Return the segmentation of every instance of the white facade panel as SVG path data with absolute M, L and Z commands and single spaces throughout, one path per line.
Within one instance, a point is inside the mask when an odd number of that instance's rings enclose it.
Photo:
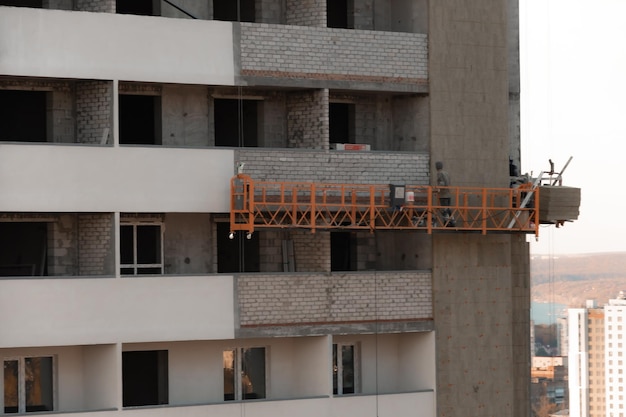
M 233 46 L 232 24 L 228 22 L 164 18 L 149 16 L 124 15 L 8 7 L 0 7 L 0 75 L 67 78 L 98 79 L 197 84 L 234 85 L 235 72 Z
M 226 275 L 222 276 L 117 278 L 83 279 L 32 279 L 0 281 L 0 347 L 75 345 L 161 341 L 212 339 L 232 339 L 234 335 L 234 310 L 233 277 Z
M 228 212 L 230 208 L 230 180 L 233 175 L 234 151 L 225 149 L 179 149 L 148 147 L 107 147 L 44 145 L 21 145 L 1 144 L 0 150 L 0 211 L 31 212 Z

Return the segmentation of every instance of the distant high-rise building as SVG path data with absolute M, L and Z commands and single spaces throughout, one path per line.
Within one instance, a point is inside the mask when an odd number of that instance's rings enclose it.
M 605 309 L 597 307 L 594 301 L 588 300 L 585 308 L 568 309 L 568 349 L 569 400 L 570 417 L 604 417 L 606 412 L 605 377 Z M 613 417 L 623 416 L 625 414 L 617 414 Z
M 609 304 L 604 307 L 605 327 L 605 354 L 606 372 L 605 376 L 606 392 L 606 406 L 607 416 L 612 417 L 621 417 L 626 416 L 626 398 L 624 378 L 626 378 L 626 358 L 624 346 L 626 339 L 626 299 L 623 291 L 620 291 L 618 298 L 609 300 Z

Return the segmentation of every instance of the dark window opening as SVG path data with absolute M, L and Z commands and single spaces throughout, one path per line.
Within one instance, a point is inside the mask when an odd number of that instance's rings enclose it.
M 331 271 L 352 271 L 356 270 L 356 235 L 352 232 L 331 232 Z
M 216 20 L 239 22 L 255 22 L 255 0 L 213 0 L 213 19 Z
M 120 144 L 158 145 L 162 143 L 161 138 L 161 97 L 157 96 L 139 95 L 119 95 L 119 104 Z
M 35 8 L 43 8 L 43 1 L 41 0 L 0 0 L 0 6 L 24 7 Z
M 116 13 L 121 14 L 145 15 L 150 16 L 160 16 L 160 0 L 116 0 Z
M 168 404 L 168 350 L 160 350 L 158 351 L 139 351 L 123 352 L 122 356 L 123 400 L 123 406 L 127 407 Z
M 0 222 L 0 276 L 42 276 L 47 275 L 47 223 L 39 222 Z
M 235 233 L 233 239 L 229 239 L 230 229 L 230 223 L 224 222 L 217 222 L 217 229 L 218 273 L 249 272 L 260 272 L 259 242 L 258 233 L 253 233 L 251 239 L 247 239 L 246 233 L 242 231 Z
M 352 0 L 326 0 L 327 12 L 327 27 L 332 28 L 338 28 L 349 29 L 354 27 L 353 18 L 353 7 Z
M 0 141 L 6 141 L 35 142 L 47 142 L 47 92 L 37 91 L 0 90 L 0 106 L 3 110 L 0 113 Z
M 242 147 L 254 147 L 258 146 L 258 100 L 221 99 L 215 99 L 214 104 L 215 136 L 215 146 Z
M 348 103 L 329 103 L 329 143 L 355 143 L 355 105 Z
M 133 224 L 133 225 L 120 225 L 120 251 L 121 273 L 123 275 L 163 274 L 162 251 L 162 232 L 161 225 L 157 224 L 155 225 Z

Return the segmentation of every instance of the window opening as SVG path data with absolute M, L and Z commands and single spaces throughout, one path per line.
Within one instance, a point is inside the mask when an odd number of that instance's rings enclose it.
M 258 232 L 252 234 L 249 240 L 245 233 L 235 233 L 233 239 L 229 239 L 230 229 L 230 223 L 226 222 L 217 222 L 217 231 L 218 273 L 249 272 L 260 272 L 259 237 Z
M 214 106 L 215 134 L 215 146 L 242 147 L 258 147 L 258 100 L 220 99 L 214 99 Z
M 7 90 L 0 90 L 0 106 L 3 110 L 0 114 L 0 140 L 5 141 L 34 142 L 47 142 L 47 98 L 49 93 L 44 91 L 29 91 Z
M 162 224 L 122 224 L 120 227 L 120 251 L 121 273 L 123 275 L 163 274 L 163 245 Z
M 216 20 L 239 22 L 255 22 L 255 0 L 240 0 L 236 1 L 232 0 L 213 0 L 213 19 Z
M 47 268 L 48 228 L 47 223 L 41 222 L 0 222 L 0 276 L 43 276 L 48 274 Z
M 356 271 L 356 236 L 354 232 L 330 232 L 331 242 L 331 271 Z
M 254 347 L 250 348 L 241 348 L 226 350 L 223 353 L 224 385 L 224 401 L 238 400 L 259 399 L 266 399 L 266 349 L 263 347 Z
M 116 13 L 121 14 L 145 15 L 150 16 L 160 16 L 160 0 L 116 0 Z
M 43 8 L 43 1 L 41 0 L 0 0 L 0 6 L 24 7 L 35 8 Z
M 360 353 L 357 344 L 333 344 L 333 394 L 337 395 L 352 394 L 360 392 L 360 380 L 359 357 Z
M 122 352 L 122 394 L 124 407 L 132 407 L 148 405 L 169 404 L 168 361 L 168 354 L 167 350 L 148 350 L 146 351 L 138 351 Z
M 159 145 L 162 143 L 161 134 L 161 96 L 119 94 L 119 124 L 120 144 Z
M 10 358 L 4 359 L 4 413 L 9 414 L 17 413 L 49 411 L 54 411 L 53 360 L 52 356 L 44 356 L 42 357 L 30 357 Z
M 355 136 L 355 105 L 350 103 L 329 103 L 329 139 L 330 143 L 356 143 Z
M 353 9 L 354 8 L 352 0 L 326 0 L 327 14 L 327 27 L 332 28 L 338 28 L 349 29 L 354 28 Z

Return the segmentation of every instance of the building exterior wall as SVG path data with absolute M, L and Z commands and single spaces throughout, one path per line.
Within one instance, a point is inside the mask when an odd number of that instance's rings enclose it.
M 319 324 L 365 322 L 375 320 L 387 321 L 396 320 L 426 320 L 432 318 L 431 279 L 430 272 L 405 272 L 355 273 L 335 273 L 328 275 L 298 273 L 300 274 L 237 276 L 237 283 L 239 306 L 239 317 L 241 326 L 260 326 L 294 324 Z
M 275 181 L 362 184 L 406 184 L 427 185 L 430 178 L 428 170 L 429 158 L 426 153 L 386 153 L 385 158 L 381 158 L 375 153 L 354 151 L 318 151 L 314 150 L 296 151 L 288 149 L 273 149 L 247 148 L 235 150 L 235 160 L 245 162 L 244 172 L 259 181 Z
M 80 81 L 76 83 L 76 118 L 77 142 L 91 144 L 112 143 L 112 136 L 111 132 L 113 112 L 112 100 L 113 102 L 112 82 L 108 81 Z
M 113 238 L 114 234 L 114 220 L 112 214 L 79 214 L 77 217 L 77 225 L 76 235 L 78 235 L 77 249 L 78 253 L 78 275 L 115 275 L 115 246 Z
M 428 79 L 427 55 L 427 35 L 421 34 L 394 32 L 379 32 L 354 30 L 347 32 L 339 29 L 278 25 L 261 25 L 241 23 L 241 65 L 242 75 L 269 77 L 291 77 L 316 80 L 363 81 L 385 83 L 419 83 Z
M 383 232 L 350 232 L 351 271 L 334 271 L 332 232 L 319 230 L 257 230 L 260 273 L 218 272 L 219 246 L 229 237 L 217 235 L 231 208 L 230 181 L 239 162 L 255 181 L 390 185 L 432 185 L 435 161 L 443 160 L 455 186 L 508 187 L 508 160 L 518 147 L 515 77 L 518 66 L 508 38 L 515 20 L 514 1 L 482 0 L 464 4 L 451 0 L 357 0 L 349 2 L 351 30 L 327 28 L 326 0 L 257 0 L 254 23 L 213 21 L 213 2 L 178 2 L 200 19 L 192 19 L 162 2 L 153 2 L 161 16 L 117 15 L 115 1 L 56 1 L 45 4 L 55 10 L 0 7 L 0 89 L 37 89 L 47 93 L 47 144 L 0 143 L 0 195 L 0 221 L 39 221 L 47 227 L 47 277 L 1 277 L 0 282 L 0 358 L 52 355 L 55 362 L 55 413 L 68 413 L 159 417 L 172 414 L 172 405 L 188 416 L 363 415 L 400 416 L 419 411 L 420 417 L 483 415 L 526 417 L 529 413 L 529 284 L 528 247 L 523 236 L 502 234 Z M 168 405 L 125 406 L 124 393 L 124 352 L 162 350 L 168 354 Z M 224 351 L 264 347 L 269 395 L 257 401 L 224 401 Z M 258 147 L 216 147 L 216 99 L 256 100 Z M 161 108 L 154 145 L 120 144 L 120 93 L 159 96 Z M 159 224 L 161 233 L 145 253 L 160 253 L 163 272 L 130 277 L 121 267 L 121 224 Z M 330 150 L 330 104 L 340 102 L 355 105 L 348 140 L 371 145 L 371 151 Z M 356 395 L 333 394 L 333 347 L 353 352 Z M 293 245 L 293 258 L 286 262 L 283 248 Z M 68 27 L 80 35 L 68 38 Z
M 325 27 L 326 25 L 326 10 L 323 2 L 311 0 L 307 1 L 286 0 L 285 5 L 286 25 L 302 26 Z
M 293 148 L 324 149 L 329 149 L 329 144 L 328 89 L 323 89 L 310 92 L 303 92 L 289 93 L 287 97 L 287 104 L 288 112 L 287 117 L 288 147 Z

